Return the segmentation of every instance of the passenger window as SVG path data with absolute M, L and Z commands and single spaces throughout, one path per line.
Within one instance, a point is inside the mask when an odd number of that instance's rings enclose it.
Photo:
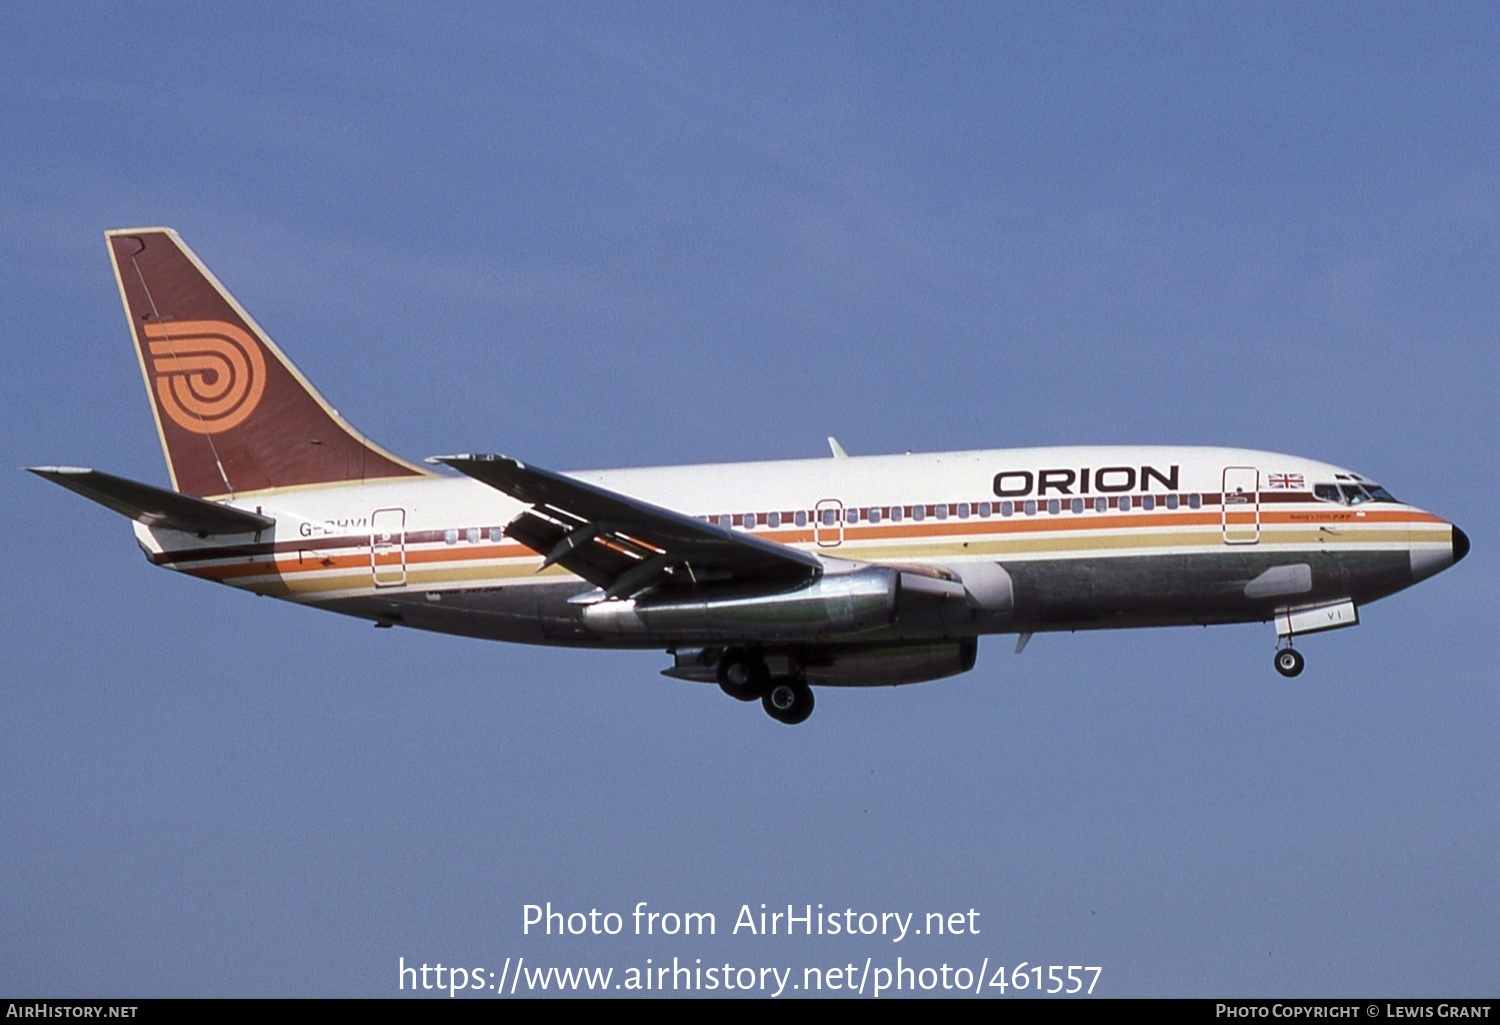
M 1155 507 L 1155 495 L 1147 494 L 1142 497 L 1142 509 L 1146 511 L 1153 511 Z
M 779 511 L 773 511 L 767 515 L 767 526 L 771 528 L 779 528 L 781 524 L 781 515 Z
M 1055 515 L 1060 513 L 1061 507 L 1060 500 L 1056 498 L 1048 499 L 1047 508 L 1049 515 Z
M 1190 508 L 1195 509 L 1195 510 L 1201 508 L 1203 501 L 1201 493 L 1192 493 L 1188 500 Z
M 982 518 L 989 518 L 992 514 L 992 505 L 988 501 L 979 503 L 979 516 Z
M 466 533 L 467 541 L 472 544 L 479 543 L 481 536 L 480 528 L 472 527 L 467 529 Z
M 970 507 L 968 503 L 960 503 L 957 508 L 957 514 L 960 519 L 967 519 L 970 515 Z
M 936 505 L 934 510 L 936 518 L 940 520 L 945 520 L 948 515 L 948 506 L 945 504 Z
M 871 507 L 869 511 L 868 521 L 873 524 L 877 524 L 881 521 L 882 515 L 882 511 L 880 507 Z
M 1170 510 L 1176 510 L 1179 505 L 1179 496 L 1174 493 L 1166 496 L 1165 501 L 1166 507 Z
M 742 517 L 742 524 L 745 530 L 753 530 L 756 525 L 757 519 L 756 514 L 744 514 Z
M 1024 502 L 1024 514 L 1028 516 L 1035 515 L 1037 510 L 1037 504 L 1036 500 L 1029 499 Z
M 1108 507 L 1108 500 L 1102 496 L 1096 498 L 1094 502 L 1094 508 L 1097 513 L 1103 513 L 1107 511 Z
M 1005 501 L 1000 504 L 1001 515 L 1004 517 L 1009 517 L 1013 515 L 1014 511 L 1014 503 L 1010 501 Z
M 499 527 L 491 527 L 489 530 L 489 538 L 491 542 L 497 543 L 503 540 L 503 528 Z
M 1132 506 L 1132 501 L 1131 497 L 1127 495 L 1122 495 L 1118 500 L 1118 506 L 1121 512 L 1127 512 L 1131 510 Z
M 733 523 L 733 517 L 729 514 L 726 513 L 719 516 L 719 526 L 724 529 L 728 529 L 732 527 Z
M 917 505 L 912 507 L 912 519 L 916 521 L 921 521 L 925 519 L 926 510 L 924 505 Z
M 900 522 L 903 517 L 903 507 L 899 506 L 895 506 L 890 508 L 890 518 L 892 522 Z
M 446 528 L 444 535 L 445 544 L 453 545 L 457 543 L 458 537 L 458 532 L 457 528 Z
M 1073 514 L 1081 514 L 1084 509 L 1084 502 L 1082 498 L 1075 497 L 1071 501 L 1071 510 Z
M 858 523 L 860 518 L 859 509 L 851 507 L 847 511 L 847 522 L 852 525 Z
M 794 517 L 794 522 L 797 527 L 806 527 L 808 518 L 806 510 L 796 510 Z

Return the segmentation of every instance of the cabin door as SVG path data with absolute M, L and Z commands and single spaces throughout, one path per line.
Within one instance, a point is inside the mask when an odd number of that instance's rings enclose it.
M 405 539 L 405 510 L 401 508 L 376 509 L 371 518 L 371 541 L 370 545 L 372 577 L 375 587 L 392 587 L 405 585 L 407 577 Z
M 1261 519 L 1259 492 L 1260 475 L 1258 469 L 1253 467 L 1225 467 L 1222 476 L 1221 522 L 1224 543 L 1242 545 L 1257 544 L 1260 535 Z

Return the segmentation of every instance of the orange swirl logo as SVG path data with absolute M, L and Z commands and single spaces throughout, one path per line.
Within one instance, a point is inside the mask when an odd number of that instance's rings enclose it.
M 162 409 L 175 424 L 197 434 L 218 434 L 241 424 L 259 405 L 265 386 L 265 363 L 259 344 L 243 329 L 223 321 L 185 321 L 145 324 L 157 399 Z

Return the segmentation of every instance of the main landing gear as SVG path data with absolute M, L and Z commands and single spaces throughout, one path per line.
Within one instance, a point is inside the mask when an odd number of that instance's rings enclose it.
M 1303 671 L 1305 664 L 1305 658 L 1289 646 L 1280 649 L 1276 652 L 1274 662 L 1276 670 L 1285 677 L 1290 678 L 1296 677 Z
M 721 657 L 717 670 L 717 680 L 724 693 L 737 700 L 747 702 L 759 699 L 768 715 L 784 724 L 795 725 L 805 721 L 813 711 L 815 702 L 812 689 L 796 675 L 773 676 L 764 659 L 757 653 L 740 649 L 730 649 Z
M 813 693 L 806 683 L 792 676 L 780 676 L 772 679 L 768 689 L 762 699 L 763 709 L 774 719 L 788 725 L 800 724 L 811 715 L 815 703 Z
M 740 649 L 730 649 L 722 656 L 717 669 L 717 677 L 720 688 L 725 694 L 739 701 L 749 702 L 761 697 L 765 693 L 770 681 L 770 672 L 763 659 L 757 655 Z

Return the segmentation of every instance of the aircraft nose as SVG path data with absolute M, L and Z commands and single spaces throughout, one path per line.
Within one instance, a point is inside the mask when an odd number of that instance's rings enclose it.
M 1455 525 L 1448 524 L 1450 533 L 1448 550 L 1444 550 L 1440 543 L 1432 543 L 1438 540 L 1431 535 L 1409 546 L 1409 556 L 1413 582 L 1421 581 L 1457 563 L 1467 555 L 1470 549 L 1470 541 L 1467 535 Z
M 1452 538 L 1452 562 L 1456 564 L 1468 554 L 1470 549 L 1470 541 L 1467 535 L 1457 526 L 1452 526 L 1451 530 Z

